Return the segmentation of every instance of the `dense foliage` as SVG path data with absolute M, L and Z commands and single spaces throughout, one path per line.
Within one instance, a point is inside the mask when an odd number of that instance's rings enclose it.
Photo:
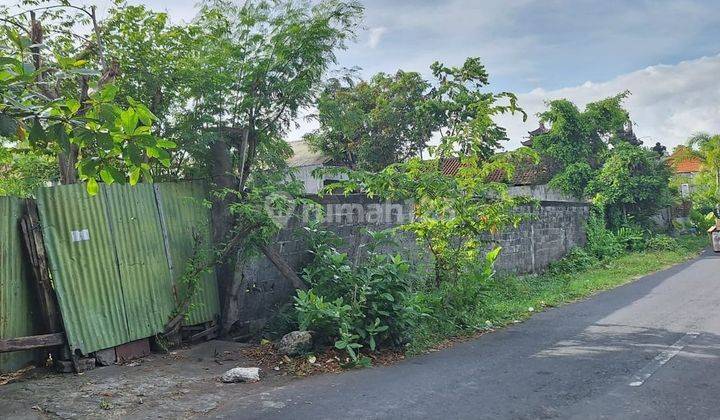
M 469 58 L 462 67 L 447 67 L 439 63 L 433 64 L 432 69 L 439 82 L 432 92 L 435 104 L 443 116 L 440 144 L 429 149 L 437 160 L 422 160 L 416 157 L 404 162 L 393 164 L 377 172 L 334 169 L 329 172 L 343 172 L 348 180 L 329 187 L 336 190 L 339 186 L 346 193 L 361 191 L 371 197 L 393 200 L 410 200 L 415 204 L 414 220 L 404 224 L 403 229 L 414 233 L 419 243 L 432 253 L 435 266 L 435 283 L 438 288 L 444 280 L 455 281 L 489 246 L 482 242 L 482 236 L 519 223 L 523 216 L 512 210 L 524 202 L 523 198 L 509 196 L 506 182 L 491 179 L 490 174 L 501 173 L 507 178 L 513 175 L 515 160 L 534 157 L 528 150 L 492 155 L 506 131 L 491 120 L 494 115 L 507 112 L 522 112 L 516 107 L 514 95 L 508 93 L 494 94 L 482 91 L 487 83 L 487 73 L 477 59 Z M 452 157 L 458 159 L 460 164 L 456 174 L 446 174 L 442 167 L 443 160 Z M 509 99 L 508 103 L 501 103 L 500 99 Z
M 590 103 L 581 111 L 571 102 L 565 99 L 550 101 L 547 110 L 540 114 L 541 121 L 550 123 L 551 127 L 547 132 L 534 136 L 532 147 L 542 156 L 550 158 L 556 165 L 558 170 L 550 182 L 551 186 L 578 198 L 590 197 L 596 205 L 602 207 L 608 222 L 614 230 L 627 225 L 649 225 L 649 219 L 661 209 L 671 204 L 671 195 L 668 186 L 670 171 L 657 150 L 644 148 L 633 132 L 629 113 L 623 108 L 623 102 L 630 92 L 625 92 L 618 95 Z
M 303 276 L 311 287 L 308 291 L 299 291 L 294 301 L 299 328 L 314 331 L 322 343 L 328 341 L 338 349 L 346 352 L 353 364 L 366 364 L 370 361 L 359 353 L 359 349 L 374 351 L 380 346 L 398 346 L 406 343 L 410 332 L 419 315 L 411 300 L 411 276 L 409 264 L 399 255 L 391 255 L 380 251 L 376 246 L 388 243 L 381 238 L 387 236 L 388 232 L 370 233 L 371 238 L 363 260 L 359 262 L 352 262 L 347 253 L 339 252 L 336 248 L 340 243 L 333 234 L 310 227 L 314 260 L 304 271 Z
M 712 212 L 715 216 L 720 216 L 720 135 L 711 135 L 704 133 L 699 133 L 692 136 L 688 141 L 687 147 L 681 146 L 676 154 L 676 158 L 680 160 L 695 158 L 699 158 L 702 163 L 700 172 L 691 179 L 682 178 L 682 182 L 692 184 L 692 193 L 690 198 L 692 202 L 692 210 L 691 217 L 695 223 L 706 230 L 713 220 Z
M 113 82 L 117 70 L 116 63 L 107 60 L 102 49 L 101 39 L 95 31 L 93 39 L 78 39 L 73 33 L 77 26 L 87 22 L 97 25 L 94 8 L 84 8 L 62 3 L 53 7 L 42 7 L 28 1 L 17 14 L 9 9 L 1 10 L 6 37 L 0 40 L 0 134 L 4 139 L 2 146 L 21 153 L 25 151 L 57 157 L 61 182 L 71 183 L 77 180 L 86 180 L 88 191 L 92 194 L 97 192 L 99 179 L 107 183 L 128 181 L 132 184 L 138 182 L 141 176 L 150 179 L 150 162 L 169 165 L 169 150 L 175 144 L 152 135 L 152 126 L 157 117 L 144 105 L 125 95 Z
M 637 146 L 626 143 L 622 143 L 613 148 L 604 164 L 595 177 L 588 186 L 587 190 L 594 198 L 595 204 L 604 207 L 608 222 L 615 228 L 635 222 L 646 222 L 661 209 L 669 206 L 672 202 L 668 185 L 671 174 L 669 167 L 653 152 Z
M 515 95 L 507 92 L 492 94 L 483 89 L 489 82 L 489 76 L 478 58 L 469 58 L 459 67 L 449 67 L 437 62 L 432 64 L 431 69 L 434 80 L 425 80 L 418 73 L 399 71 L 393 76 L 382 73 L 375 75 L 370 81 L 332 80 L 319 98 L 317 119 L 321 127 L 306 138 L 313 146 L 335 160 L 357 169 L 378 171 L 393 163 L 404 162 L 414 157 L 422 158 L 433 135 L 439 136 L 440 144 L 430 149 L 431 155 L 441 159 L 455 156 L 458 152 L 482 159 L 490 157 L 507 138 L 505 129 L 495 124 L 493 116 L 507 112 L 524 114 L 517 105 Z
M 550 123 L 551 127 L 548 132 L 534 137 L 532 147 L 542 155 L 550 157 L 558 164 L 560 171 L 551 182 L 553 186 L 580 198 L 585 195 L 585 189 L 596 171 L 602 165 L 609 145 L 617 145 L 622 143 L 639 144 L 629 128 L 630 124 L 629 114 L 622 106 L 622 102 L 630 93 L 626 92 L 588 105 L 581 112 L 576 105 L 565 99 L 549 101 L 547 110 L 540 114 L 541 121 Z
M 494 262 L 503 255 L 491 236 L 527 218 L 517 209 L 531 201 L 508 194 L 508 183 L 517 162 L 535 161 L 538 153 L 559 165 L 551 185 L 577 197 L 591 197 L 597 207 L 587 226 L 588 247 L 576 250 L 552 268 L 554 273 L 566 273 L 607 262 L 629 251 L 673 249 L 675 241 L 640 228 L 657 210 L 669 204 L 668 169 L 661 160 L 662 148 L 645 149 L 634 135 L 628 112 L 621 105 L 627 93 L 588 104 L 583 111 L 567 100 L 551 101 L 540 118 L 552 128 L 533 138 L 533 150 L 499 153 L 507 131 L 493 120 L 504 112 L 525 115 L 512 92 L 489 92 L 489 75 L 478 58 L 469 58 L 458 67 L 433 62 L 429 81 L 416 72 L 381 73 L 366 81 L 347 78 L 325 80 L 328 72 L 359 26 L 363 8 L 356 1 L 212 0 L 200 1 L 198 14 L 191 23 L 173 24 L 168 15 L 116 0 L 104 19 L 96 17 L 94 7 L 75 6 L 66 1 L 24 0 L 18 9 L 0 8 L 4 36 L 0 42 L 0 194 L 28 195 L 48 181 L 85 182 L 91 195 L 99 191 L 99 183 L 130 182 L 199 177 L 211 179 L 214 248 L 205 247 L 187 267 L 182 280 L 188 290 L 195 290 L 193 279 L 216 264 L 223 309 L 222 332 L 227 332 L 238 319 L 244 263 L 254 252 L 263 252 L 298 289 L 291 314 L 294 324 L 347 353 L 349 364 L 368 364 L 364 353 L 383 347 L 406 346 L 425 336 L 440 337 L 480 330 L 492 324 L 485 302 L 488 289 L 504 287 L 494 279 Z M 352 261 L 332 236 L 313 231 L 313 262 L 302 272 L 302 280 L 267 244 L 279 229 L 273 214 L 291 211 L 301 199 L 302 187 L 285 163 L 292 151 L 283 138 L 303 110 L 317 105 L 319 128 L 307 138 L 313 146 L 349 168 L 330 170 L 346 174 L 346 180 L 328 188 L 350 193 L 361 191 L 374 198 L 412 201 L 415 217 L 391 233 L 410 231 L 431 257 L 432 275 L 412 271 L 409 262 L 379 246 L 386 234 L 373 234 L 362 261 Z M 690 142 L 704 162 L 697 202 L 714 206 L 720 196 L 720 136 L 697 136 Z M 444 164 L 457 161 L 457 170 L 446 171 Z M 189 308 L 181 304 L 178 317 Z M 182 299 L 190 303 L 191 292 Z
M 353 78 L 333 79 L 328 82 L 317 102 L 317 119 L 321 127 L 305 138 L 311 145 L 333 159 L 333 161 L 361 169 L 379 170 L 393 163 L 420 156 L 427 147 L 432 135 L 438 128 L 439 119 L 436 110 L 432 107 L 427 92 L 431 85 L 417 73 L 399 71 L 393 75 L 379 73 L 370 80 L 355 82 Z
M 57 164 L 52 156 L 35 153 L 29 150 L 21 152 L 10 150 L 0 148 L 0 196 L 8 195 L 22 197 L 30 197 L 38 187 L 45 186 L 48 180 L 56 180 L 58 176 Z

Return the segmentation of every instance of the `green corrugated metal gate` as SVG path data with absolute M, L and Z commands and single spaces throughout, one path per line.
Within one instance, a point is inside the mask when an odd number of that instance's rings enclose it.
M 70 348 L 85 354 L 156 334 L 162 331 L 177 305 L 175 281 L 179 278 L 192 251 L 193 232 L 199 232 L 209 238 L 209 209 L 202 205 L 205 191 L 201 184 L 179 183 L 175 184 L 139 184 L 133 187 L 125 185 L 102 186 L 100 193 L 93 197 L 89 196 L 82 185 L 71 185 L 41 189 L 37 197 L 40 216 L 51 272 Z M 215 277 L 210 273 L 203 281 L 203 287 L 197 295 L 187 323 L 200 323 L 215 319 L 219 311 Z
M 200 183 L 161 183 L 155 185 L 158 208 L 162 208 L 161 221 L 165 226 L 168 240 L 168 252 L 173 281 L 178 286 L 181 297 L 184 293 L 183 286 L 180 280 L 184 271 L 185 262 L 193 253 L 194 236 L 199 234 L 204 244 L 210 244 L 212 240 L 209 209 L 205 204 L 207 187 Z M 195 297 L 191 302 L 192 309 L 188 315 L 187 324 L 197 324 L 214 318 L 219 312 L 219 303 L 218 290 L 214 273 L 205 273 L 201 279 L 200 286 Z
M 19 227 L 22 210 L 22 200 L 12 197 L 0 197 L 0 339 L 27 336 L 35 333 L 33 311 L 35 299 L 30 286 L 29 271 L 25 264 Z M 30 351 L 0 354 L 0 372 L 15 370 L 34 359 L 34 352 Z

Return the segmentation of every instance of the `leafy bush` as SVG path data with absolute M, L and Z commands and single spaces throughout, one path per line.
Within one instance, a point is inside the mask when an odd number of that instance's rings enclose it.
M 632 251 L 641 251 L 645 249 L 646 245 L 646 240 L 645 233 L 642 229 L 637 227 L 624 226 L 619 228 L 615 236 L 619 243 L 625 250 Z
M 587 250 L 591 255 L 600 260 L 614 257 L 620 254 L 623 249 L 623 245 L 619 242 L 617 237 L 606 227 L 602 212 L 597 210 L 592 212 L 588 220 L 586 229 L 587 237 Z
M 616 229 L 626 225 L 629 217 L 633 222 L 645 225 L 650 225 L 650 218 L 659 211 L 672 203 L 669 187 L 670 170 L 664 162 L 657 159 L 657 155 L 653 152 L 633 144 L 622 143 L 617 145 L 609 152 L 609 156 L 597 176 L 588 186 L 588 194 L 594 196 L 593 200 L 595 204 L 604 208 L 607 223 L 610 227 Z
M 669 236 L 661 234 L 652 237 L 648 240 L 646 245 L 647 249 L 657 251 L 666 251 L 677 250 L 679 246 L 678 242 L 673 238 Z
M 339 252 L 332 244 L 337 242 L 330 233 L 315 230 L 313 243 L 314 260 L 304 271 L 303 277 L 312 287 L 306 292 L 300 290 L 294 300 L 298 323 L 301 329 L 315 331 L 320 338 L 334 343 L 336 348 L 346 351 L 353 364 L 367 364 L 370 360 L 360 355 L 359 350 L 365 348 L 373 351 L 380 345 L 396 346 L 405 342 L 418 314 L 414 305 L 410 302 L 411 288 L 408 263 L 398 255 L 394 256 L 376 252 L 376 247 L 387 235 L 371 234 L 374 238 L 368 247 L 367 256 L 360 264 L 353 264 L 346 253 Z
M 597 264 L 598 259 L 583 248 L 573 248 L 565 257 L 550 264 L 549 268 L 549 272 L 558 274 L 563 273 L 570 273 L 583 271 Z
M 691 221 L 701 232 L 705 232 L 714 225 L 714 218 L 708 218 L 707 216 L 708 212 L 703 213 L 697 209 L 693 208 L 690 212 L 689 217 Z
M 435 298 L 430 300 L 435 304 L 430 313 L 442 322 L 447 323 L 455 330 L 460 331 L 479 328 L 485 322 L 477 317 L 478 310 L 482 307 L 483 299 L 488 289 L 488 284 L 494 275 L 494 264 L 502 248 L 497 247 L 485 255 L 485 260 L 476 264 L 465 273 L 452 282 L 444 282 L 435 293 Z

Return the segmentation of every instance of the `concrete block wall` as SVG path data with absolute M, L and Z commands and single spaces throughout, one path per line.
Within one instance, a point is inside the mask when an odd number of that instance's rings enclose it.
M 584 227 L 589 215 L 588 203 L 565 201 L 541 201 L 537 207 L 521 207 L 517 211 L 528 214 L 532 217 L 515 229 L 509 229 L 498 234 L 484 238 L 490 246 L 498 245 L 503 248 L 496 265 L 497 271 L 523 274 L 543 271 L 551 262 L 561 258 L 574 247 L 584 246 L 586 239 Z M 355 261 L 361 258 L 369 237 L 364 232 L 368 230 L 378 231 L 396 226 L 408 220 L 412 213 L 412 205 L 407 203 L 385 203 L 359 195 L 311 197 L 326 209 L 326 217 L 321 225 L 323 229 L 332 231 L 342 239 L 344 244 L 341 251 L 346 252 Z M 249 258 L 242 271 L 241 303 L 242 313 L 241 319 L 250 323 L 266 319 L 281 306 L 291 301 L 294 292 L 289 283 L 265 257 L 261 255 Z M 272 246 L 285 257 L 290 265 L 301 271 L 312 259 L 302 227 L 307 224 L 307 218 L 299 210 L 296 217 L 291 218 L 280 232 Z M 411 234 L 402 231 L 394 238 L 397 246 L 387 252 L 399 252 L 412 263 L 416 271 L 431 273 L 431 260 L 425 248 L 418 245 Z

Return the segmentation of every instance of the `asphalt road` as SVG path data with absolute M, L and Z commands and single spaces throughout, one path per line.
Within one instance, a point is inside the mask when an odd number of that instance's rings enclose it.
M 360 370 L 338 375 L 322 375 L 256 394 L 240 392 L 213 415 L 230 418 L 297 419 L 380 418 L 491 418 L 495 419 L 556 418 L 608 418 L 659 419 L 720 418 L 720 257 L 708 252 L 697 259 L 604 293 L 582 302 L 546 311 L 521 324 L 457 345 L 450 349 L 407 360 L 394 366 Z

